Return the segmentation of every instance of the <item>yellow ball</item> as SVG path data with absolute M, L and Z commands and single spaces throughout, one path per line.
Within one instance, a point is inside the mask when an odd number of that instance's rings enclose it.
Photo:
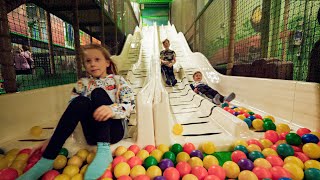
M 61 174 L 57 176 L 53 179 L 56 180 L 71 180 L 70 176 L 69 176 L 65 174 Z
M 274 144 L 268 139 L 261 139 L 260 142 L 265 150 L 265 148 L 269 148 Z
M 215 156 L 211 155 L 206 155 L 208 156 L 204 157 L 203 162 L 204 167 L 207 169 L 208 169 L 213 165 L 219 165 L 219 161 L 218 160 Z
M 192 174 L 187 174 L 183 176 L 182 180 L 198 180 L 197 176 L 196 176 Z
M 87 164 L 83 166 L 80 171 L 80 174 L 85 174 L 85 173 L 87 169 L 89 164 Z
M 29 157 L 29 154 L 24 153 L 20 153 L 22 154 L 18 154 L 17 157 L 16 155 L 15 162 L 16 160 L 27 161 Z
M 140 150 L 137 154 L 137 158 L 138 156 L 143 162 L 149 155 L 148 151 L 144 150 Z
M 163 155 L 163 152 L 157 149 L 153 150 L 150 154 L 150 156 L 153 156 L 158 162 L 158 164 L 161 160 Z
M 240 168 L 239 167 L 235 162 L 231 161 L 228 161 L 224 163 L 222 167 L 225 171 L 226 172 L 226 176 L 229 178 L 237 178 L 240 172 Z
M 275 118 L 273 116 L 269 115 L 262 117 L 264 118 L 268 118 L 272 120 L 274 124 L 275 122 Z
M 87 157 L 89 153 L 90 152 L 86 149 L 81 149 L 75 154 L 83 160 L 83 161 L 86 160 Z
M 126 152 L 127 150 L 127 148 L 123 146 L 120 146 L 116 148 L 115 153 L 114 151 L 115 156 L 120 156 Z
M 83 180 L 83 174 L 77 174 L 70 179 L 72 180 Z
M 133 152 L 129 150 L 122 154 L 122 156 L 127 160 L 131 159 L 130 158 L 135 156 L 134 152 Z
M 107 178 L 103 178 L 100 180 L 114 180 L 111 178 L 109 178 L 105 177 Z
M 116 178 L 119 178 L 120 176 L 127 175 L 127 177 L 130 173 L 130 167 L 127 163 L 123 162 L 121 162 L 117 164 L 114 169 L 114 174 Z
M 310 132 L 310 134 L 314 134 L 315 135 L 320 139 L 320 132 Z
M 261 149 L 258 145 L 254 144 L 250 144 L 247 148 L 247 149 L 249 152 L 250 153 L 254 151 L 258 151 L 261 152 Z
M 33 126 L 30 130 L 30 134 L 33 136 L 37 137 L 41 136 L 42 132 L 42 128 L 39 126 Z
M 71 157 L 68 161 L 67 165 L 74 165 L 80 168 L 81 167 L 83 163 L 83 159 L 80 157 L 76 155 L 75 155 Z
M 0 170 L 8 167 L 9 166 L 9 162 L 6 158 L 2 158 L 1 160 L 0 158 Z
M 15 148 L 13 149 L 12 149 L 7 152 L 6 151 L 6 155 L 16 156 L 19 152 L 19 149 Z
M 285 132 L 290 132 L 290 127 L 286 124 L 285 124 L 279 123 L 281 124 L 277 124 L 276 127 L 276 132 L 279 134 Z
M 294 156 L 289 156 L 284 159 L 284 164 L 289 163 L 295 164 L 301 168 L 302 170 L 304 167 L 304 163 L 298 158 Z
M 263 167 L 267 169 L 269 169 L 273 166 L 270 164 L 270 162 L 263 158 L 257 158 L 254 162 L 254 167 Z
M 242 120 L 244 120 L 246 117 L 244 115 L 240 114 L 241 115 L 237 115 L 237 119 L 238 118 Z
M 308 157 L 312 159 L 316 159 L 320 158 L 320 146 L 314 143 L 307 143 L 303 145 L 302 150 Z
M 89 165 L 91 162 L 92 162 L 95 157 L 95 153 L 94 152 L 90 152 L 87 157 L 86 160 Z
M 63 171 L 63 174 L 65 174 L 71 177 L 72 177 L 80 172 L 80 170 L 78 166 L 74 165 L 69 165 L 65 167 Z
M 252 125 L 255 130 L 260 131 L 264 129 L 263 126 L 263 121 L 260 119 L 255 119 L 252 121 Z
M 145 175 L 146 173 L 146 171 L 144 167 L 140 165 L 138 165 L 134 166 L 131 170 L 130 175 L 131 178 L 135 178 L 137 176 L 141 175 Z
M 291 174 L 291 178 L 294 180 L 302 180 L 304 176 L 304 172 L 303 171 L 298 165 L 291 163 L 287 163 L 282 167 L 285 169 Z
M 305 162 L 304 165 L 304 169 L 306 170 L 310 168 L 315 168 L 320 170 L 320 162 L 315 160 L 309 160 Z
M 146 174 L 149 178 L 153 179 L 157 176 L 161 176 L 162 174 L 162 173 L 161 169 L 157 166 L 152 166 L 148 168 Z
M 239 146 L 237 145 L 241 145 L 247 148 L 248 146 L 247 142 L 244 140 L 236 140 L 234 143 L 234 147 Z
M 178 153 L 178 154 L 176 158 L 176 160 L 179 164 L 179 162 L 188 162 L 188 161 L 190 158 L 189 154 L 185 152 L 182 152 Z
M 183 126 L 180 124 L 175 124 L 172 129 L 172 132 L 176 135 L 181 135 L 183 131 Z
M 207 154 L 211 154 L 215 152 L 215 148 L 216 149 L 214 144 L 211 142 L 204 142 L 201 147 L 204 153 L 205 152 Z
M 245 171 L 241 171 L 238 177 L 238 180 L 258 180 L 258 177 L 252 172 L 248 170 L 243 170 Z
M 264 148 L 266 149 L 262 150 L 262 154 L 266 157 L 270 155 L 278 155 L 276 151 L 274 149 L 270 148 Z
M 161 144 L 157 146 L 157 149 L 163 152 L 164 153 L 168 151 L 169 151 L 169 146 L 168 146 L 164 144 Z
M 275 143 L 276 145 L 281 144 L 287 144 L 286 140 L 279 140 Z
M 58 155 L 55 159 L 53 165 L 54 169 L 58 169 L 57 170 L 61 169 L 65 167 L 67 163 L 67 159 L 66 157 L 62 155 Z
M 188 162 L 188 163 L 192 168 L 198 166 L 202 166 L 203 168 L 203 163 L 201 159 L 197 157 L 193 157 L 189 159 Z

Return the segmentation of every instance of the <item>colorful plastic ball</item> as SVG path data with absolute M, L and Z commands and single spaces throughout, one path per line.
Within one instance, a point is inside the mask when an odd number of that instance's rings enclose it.
M 292 147 L 288 144 L 279 144 L 277 147 L 277 151 L 278 155 L 282 157 L 283 158 L 290 156 L 293 156 L 294 155 L 294 151 Z
M 204 180 L 220 180 L 220 178 L 214 175 L 209 175 L 205 177 Z
M 114 174 L 116 178 L 117 178 L 124 175 L 129 175 L 130 173 L 130 167 L 127 163 L 123 162 L 121 162 L 115 166 L 114 170 Z
M 242 120 L 243 120 L 247 117 L 245 115 L 241 114 L 236 116 L 238 117 L 237 118 L 241 119 Z
M 306 143 L 308 144 L 304 144 L 302 148 L 303 153 L 307 155 L 308 157 L 312 159 L 316 159 L 320 158 L 320 146 L 316 144 L 312 143 Z
M 201 159 L 203 159 L 203 155 L 201 151 L 199 150 L 194 150 L 190 153 L 190 157 L 197 157 Z
M 202 142 L 201 147 L 204 153 L 209 154 L 210 154 L 214 153 L 216 149 L 215 145 L 211 142 L 208 141 L 203 143 Z
M 267 118 L 272 120 L 272 122 L 275 122 L 275 118 L 274 117 L 270 115 L 267 115 L 263 117 L 263 119 L 267 119 Z
M 134 180 L 150 180 L 150 178 L 146 175 L 139 175 L 135 177 Z
M 179 180 L 180 176 L 179 172 L 178 171 L 178 170 L 173 167 L 170 167 L 168 168 L 164 171 L 163 176 L 168 180 Z
M 298 158 L 303 162 L 305 162 L 311 159 L 307 156 L 307 155 L 302 152 L 296 152 L 295 151 L 294 156 Z
M 307 134 L 311 132 L 311 130 L 307 128 L 300 128 L 297 130 L 297 134 L 301 137 L 305 134 Z
M 271 176 L 272 174 L 272 179 L 277 179 L 285 177 L 290 178 L 291 178 L 291 176 L 289 172 L 285 169 L 284 168 L 279 166 L 274 166 L 276 167 L 272 167 L 270 170 Z
M 145 159 L 143 164 L 146 169 L 147 169 L 152 166 L 155 165 L 159 164 L 158 163 L 156 159 L 152 156 L 150 156 Z
M 160 162 L 162 158 L 163 154 L 163 152 L 157 149 L 155 149 L 150 153 L 150 157 L 151 156 L 155 157 L 158 162 Z
M 283 132 L 279 134 L 279 140 L 285 140 L 286 139 L 286 135 L 290 132 Z
M 147 145 L 144 149 L 149 153 L 153 152 L 152 151 L 156 149 L 154 145 Z
M 246 112 L 242 114 L 247 118 L 249 118 L 250 114 Z
M 288 144 L 298 146 L 302 143 L 301 138 L 298 134 L 294 133 L 289 133 L 286 135 L 286 139 L 285 139 Z
M 67 157 L 68 157 L 68 153 L 69 154 L 67 149 L 65 148 L 61 148 L 60 152 L 59 153 L 59 154 L 64 156 Z
M 132 145 L 127 149 L 131 151 L 136 155 L 140 150 L 140 147 L 137 145 Z
M 277 180 L 293 180 L 290 178 L 286 177 L 282 177 Z
M 130 177 L 133 178 L 134 178 L 140 175 L 145 175 L 146 173 L 146 171 L 144 167 L 140 165 L 137 165 L 133 167 L 130 172 Z
M 165 180 L 167 179 L 163 176 L 158 176 L 153 179 L 155 180 Z
M 279 123 L 281 124 L 277 124 L 276 127 L 276 132 L 280 134 L 284 132 L 290 133 L 288 132 L 290 132 L 290 128 L 287 124 Z
M 120 176 L 120 177 L 116 179 L 118 180 L 131 180 L 133 179 L 129 176 L 125 175 L 124 176 Z M 105 180 L 105 178 L 101 179 L 98 180 Z M 111 179 L 112 180 L 112 177 L 107 180 Z
M 70 178 L 71 177 L 65 174 L 61 174 L 57 176 L 53 179 L 56 180 L 69 180 Z
M 273 166 L 270 164 L 270 162 L 263 158 L 260 158 L 256 159 L 253 163 L 255 168 L 256 167 L 262 167 L 268 169 L 269 169 Z
M 196 149 L 194 145 L 195 144 L 189 143 L 185 143 L 183 147 L 183 151 L 189 154 L 194 150 Z
M 262 119 L 262 116 L 258 114 L 254 114 L 253 116 L 255 116 L 255 119 Z
M 261 149 L 269 148 L 274 144 L 268 139 L 261 139 L 260 142 L 262 144 L 263 148 Z
M 255 118 L 256 120 L 256 117 L 252 115 L 251 115 L 247 118 L 250 119 L 252 122 Z
M 102 176 L 99 176 L 101 177 L 97 180 L 100 180 L 106 178 L 112 178 L 112 174 L 111 170 L 107 169 L 106 169 Z M 86 170 L 85 171 L 81 169 L 83 172 L 80 171 L 80 174 L 84 174 Z M 87 167 L 86 168 L 87 170 Z
M 305 144 L 308 143 L 313 143 L 317 144 L 319 142 L 319 138 L 315 135 L 311 134 L 304 134 L 301 138 L 303 143 Z
M 176 168 L 178 171 L 181 177 L 183 177 L 185 175 L 190 173 L 191 171 L 191 166 L 186 162 L 179 162 L 176 166 Z
M 315 168 L 310 168 L 304 171 L 304 179 L 307 180 L 314 180 L 319 179 L 320 175 L 320 170 Z
M 276 131 L 272 130 L 269 130 L 265 132 L 264 137 L 269 140 L 273 143 L 276 143 L 279 139 L 278 133 Z
M 203 166 L 203 163 L 201 159 L 197 157 L 193 157 L 188 160 L 188 164 L 192 167 L 201 166 Z
M 208 170 L 208 175 L 214 175 L 221 179 L 225 179 L 226 178 L 226 174 L 225 170 L 220 166 L 218 165 L 215 165 L 211 166 Z
M 120 156 L 123 156 L 126 160 L 130 159 L 130 158 L 135 156 L 134 152 L 133 152 L 129 150 L 127 151 Z
M 289 156 L 284 159 L 284 164 L 289 163 L 295 164 L 302 169 L 304 169 L 304 163 L 298 158 L 294 156 Z
M 223 166 L 222 166 L 226 173 L 226 176 L 229 178 L 234 178 L 238 177 L 239 173 L 240 173 L 240 169 L 238 165 L 234 162 L 232 161 L 228 161 L 224 163 Z
M 293 148 L 294 152 L 302 152 L 302 149 L 298 146 L 290 146 Z
M 241 171 L 245 170 L 249 170 L 251 171 L 254 167 L 254 165 L 252 161 L 248 159 L 242 159 L 237 162 L 239 163 L 237 163 Z
M 232 113 L 234 116 L 238 116 L 239 114 L 239 112 L 234 112 Z
M 254 161 L 258 158 L 264 158 L 264 156 L 261 152 L 257 151 L 254 151 L 250 153 L 249 154 L 248 158 L 252 161 Z
M 221 106 L 222 108 L 227 107 L 229 107 L 229 103 L 225 102 L 221 104 Z
M 58 171 L 54 170 L 49 170 L 51 171 L 48 171 L 43 175 L 41 180 L 54 180 L 54 178 L 60 174 Z
M 169 146 L 168 146 L 164 144 L 161 144 L 157 146 L 157 150 L 158 149 L 164 153 L 168 151 L 169 151 Z
M 251 139 L 247 141 L 248 145 L 254 144 L 260 147 L 260 149 L 263 149 L 263 145 L 261 144 L 259 140 L 255 139 Z M 248 147 L 247 146 L 247 148 L 248 148 Z
M 63 170 L 63 174 L 69 175 L 71 177 L 79 173 L 80 171 L 79 167 L 75 165 L 67 165 Z
M 263 125 L 263 121 L 260 119 L 256 119 L 252 121 L 252 125 L 255 130 L 260 131 L 264 130 Z
M 282 167 L 284 163 L 282 159 L 278 156 L 274 155 L 270 155 L 266 157 L 266 160 L 269 161 L 272 166 L 281 166 Z
M 251 115 L 254 115 L 255 113 L 251 111 L 247 112 Z
M 162 171 L 166 171 L 164 170 L 170 167 L 174 167 L 174 166 L 173 162 L 169 159 L 162 159 L 159 163 L 158 165 Z
M 267 178 L 271 179 L 272 177 L 272 176 L 269 170 L 263 167 L 255 167 L 252 171 L 258 178 L 259 179 L 267 179 Z
M 269 121 L 265 121 L 264 123 L 263 121 L 263 126 L 264 130 L 267 130 L 265 131 L 270 130 L 276 130 L 276 126 L 273 122 Z
M 236 140 L 234 143 L 234 147 L 238 146 L 239 145 L 243 145 L 241 146 L 247 147 L 248 145 L 248 144 L 245 140 L 239 139 L 241 140 Z
M 174 153 L 170 151 L 168 151 L 164 153 L 162 157 L 164 159 L 169 159 L 173 162 L 177 161 L 176 160 L 176 157 Z
M 238 145 L 234 147 L 234 151 L 238 150 L 243 152 L 247 155 L 249 153 L 246 147 L 242 145 Z
M 126 162 L 127 160 L 122 156 L 118 156 L 115 158 L 114 159 L 112 163 L 112 168 L 114 168 L 118 163 L 122 162 Z
M 206 155 L 208 156 L 205 156 L 203 160 L 203 164 L 206 169 L 208 169 L 212 166 L 215 165 L 219 165 L 219 161 L 218 160 L 215 156 L 211 155 Z
M 263 118 L 263 122 L 268 122 L 266 121 L 273 122 L 272 119 L 268 118 Z
M 238 177 L 238 180 L 258 180 L 258 178 L 253 172 L 246 170 L 245 170 L 241 172 L 240 173 Z
M 0 169 L 0 174 L 1 180 L 12 180 L 16 179 L 19 175 L 18 176 L 18 171 L 16 169 L 10 168 L 5 168 L 1 170 Z
M 190 158 L 189 154 L 185 152 L 181 152 L 177 154 L 179 155 L 176 156 L 176 161 L 179 162 L 187 162 Z
M 55 159 L 53 164 L 53 168 L 58 170 L 63 168 L 65 167 L 67 163 L 67 159 L 66 156 L 62 155 L 58 155 Z M 35 163 L 30 163 L 33 164 Z
M 172 127 L 172 133 L 175 135 L 181 135 L 183 131 L 183 126 L 180 124 L 177 123 L 173 125 L 175 126 Z
M 129 164 L 130 168 L 132 168 L 137 165 L 142 165 L 143 162 L 139 157 L 135 156 L 133 157 L 132 157 L 126 162 Z M 122 156 L 117 156 L 120 157 Z
M 199 166 L 197 167 L 193 167 L 191 171 L 191 174 L 195 175 L 199 180 L 203 180 L 208 174 L 207 170 L 203 167 Z
M 250 146 L 249 144 L 247 148 L 249 152 L 250 153 L 254 151 L 258 151 L 261 152 L 261 149 L 258 145 L 254 144 L 250 144 Z
M 276 145 L 283 144 L 287 144 L 286 140 L 279 140 L 274 144 Z
M 143 161 L 149 156 L 149 152 L 145 150 L 140 150 L 137 154 L 136 156 L 138 157 Z
M 182 180 L 198 180 L 197 176 L 196 176 L 192 174 L 187 174 L 183 176 Z
M 179 144 L 175 143 L 177 144 L 172 145 L 171 149 L 169 150 L 172 152 L 176 155 L 180 152 L 184 151 L 183 150 L 183 147 Z
M 233 152 L 232 151 L 231 157 L 232 161 L 236 163 L 242 159 L 246 159 L 247 157 L 245 153 L 241 151 L 237 150 Z
M 146 174 L 149 178 L 153 179 L 158 176 L 161 176 L 162 174 L 162 173 L 161 169 L 157 166 L 152 166 L 148 168 Z
M 310 134 L 313 134 L 317 136 L 320 141 L 320 131 L 312 131 L 314 132 L 310 132 Z M 1 153 L 0 152 L 0 154 L 1 154 Z
M 265 148 L 262 152 L 262 154 L 266 157 L 270 155 L 278 155 L 278 153 L 276 152 L 277 151 L 271 148 Z
M 311 168 L 315 168 L 320 170 L 320 162 L 315 160 L 309 160 L 304 163 L 304 168 L 305 170 Z
M 303 172 L 302 168 L 301 168 L 295 164 L 291 163 L 287 163 L 282 167 L 285 169 L 291 174 L 291 178 L 294 179 L 300 179 L 302 180 L 304 176 L 304 172 Z
M 249 128 L 252 126 L 252 120 L 248 118 L 245 118 L 243 121 L 247 124 Z

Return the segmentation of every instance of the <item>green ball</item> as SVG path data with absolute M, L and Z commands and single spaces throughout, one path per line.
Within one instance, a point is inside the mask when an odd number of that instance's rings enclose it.
M 224 108 L 225 107 L 229 107 L 229 105 L 226 101 L 225 103 L 222 103 L 221 107 Z
M 257 151 L 254 151 L 250 153 L 249 156 L 248 156 L 251 161 L 254 162 L 254 160 L 258 159 L 259 158 L 265 158 L 263 154 L 261 152 Z
M 291 145 L 299 146 L 302 142 L 301 138 L 298 134 L 294 133 L 288 133 L 286 136 L 286 142 Z
M 234 149 L 234 151 L 239 150 L 243 152 L 247 155 L 249 154 L 249 153 L 246 147 L 242 145 L 237 145 Z
M 264 130 L 267 130 L 265 131 L 270 130 L 276 130 L 276 125 L 271 121 L 272 122 L 268 121 L 264 121 L 263 126 Z
M 152 166 L 155 165 L 159 164 L 158 163 L 156 159 L 152 156 L 150 156 L 145 159 L 143 164 L 146 169 L 147 169 Z
M 273 122 L 270 118 L 264 118 L 263 121 L 264 122 L 270 121 Z
M 251 111 L 247 113 L 251 114 L 249 115 L 254 115 L 255 113 Z
M 320 179 L 320 170 L 315 168 L 310 168 L 304 171 L 304 179 L 307 180 L 313 180 Z
M 176 158 L 174 153 L 170 151 L 168 151 L 164 153 L 162 157 L 162 159 L 166 159 L 164 158 L 169 159 L 173 162 L 175 162 Z
M 62 148 L 59 153 L 59 154 L 64 156 L 67 157 L 68 157 L 68 150 L 66 148 Z
M 289 156 L 293 156 L 294 155 L 294 151 L 292 147 L 288 144 L 279 144 L 277 147 L 277 153 L 278 153 L 280 157 L 285 158 Z
M 171 149 L 169 150 L 172 152 L 176 155 L 180 152 L 184 151 L 183 150 L 183 147 L 179 144 L 175 143 L 177 144 L 172 145 Z

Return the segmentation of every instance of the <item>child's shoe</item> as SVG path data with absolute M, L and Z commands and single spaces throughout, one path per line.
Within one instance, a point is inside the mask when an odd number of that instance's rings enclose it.
M 166 84 L 170 86 L 171 86 L 171 82 L 168 80 L 166 80 Z
M 235 99 L 236 96 L 235 93 L 231 92 L 233 93 L 230 93 L 229 95 L 224 98 L 224 101 L 230 102 Z
M 177 81 L 175 78 L 172 82 L 172 86 L 176 86 L 174 85 L 178 82 Z
M 213 103 L 217 105 L 220 105 L 221 104 L 220 97 L 221 97 L 220 94 L 216 94 L 214 98 L 212 100 Z

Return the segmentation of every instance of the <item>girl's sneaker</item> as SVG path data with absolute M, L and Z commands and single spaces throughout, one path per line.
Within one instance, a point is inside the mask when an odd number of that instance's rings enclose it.
M 220 105 L 221 104 L 220 97 L 221 97 L 220 94 L 216 94 L 214 98 L 212 100 L 213 103 L 217 105 Z
M 224 98 L 224 101 L 230 102 L 235 99 L 236 96 L 235 93 L 231 92 L 233 93 L 230 93 L 229 95 Z

